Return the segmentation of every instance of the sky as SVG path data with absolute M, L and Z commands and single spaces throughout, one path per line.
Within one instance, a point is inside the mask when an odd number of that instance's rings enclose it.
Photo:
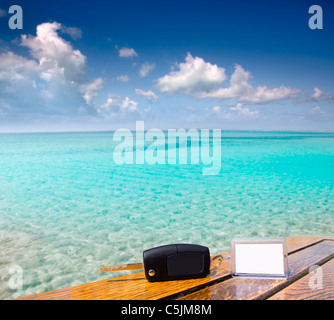
M 37 1 L 27 0 L 15 1 L 1 0 L 0 5 L 0 132 L 91 131 L 115 130 L 121 128 L 135 129 L 136 121 L 144 121 L 145 129 L 202 128 L 229 130 L 302 131 L 334 131 L 334 5 L 332 1 L 307 0 L 257 1 L 174 0 L 72 1 Z M 8 11 L 13 4 L 21 6 L 23 19 L 22 29 L 10 29 L 9 22 L 14 13 Z M 308 12 L 313 4 L 322 8 L 322 29 L 311 29 L 309 22 L 318 11 Z M 319 28 L 321 20 L 312 20 Z

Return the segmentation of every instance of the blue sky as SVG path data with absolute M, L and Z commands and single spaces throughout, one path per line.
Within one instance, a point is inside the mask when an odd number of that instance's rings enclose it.
M 129 1 L 14 1 L 0 2 L 0 132 L 103 130 L 135 127 L 136 120 L 145 120 L 145 128 L 219 128 L 227 130 L 304 130 L 321 131 L 334 129 L 334 4 L 329 1 L 209 1 Z M 23 12 L 23 29 L 11 30 L 7 24 L 11 16 L 7 9 L 13 4 L 21 5 Z M 308 11 L 312 4 L 320 5 L 323 11 L 323 29 L 310 30 L 308 23 L 311 16 Z

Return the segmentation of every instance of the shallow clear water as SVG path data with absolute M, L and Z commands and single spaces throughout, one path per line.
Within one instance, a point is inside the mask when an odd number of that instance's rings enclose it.
M 221 142 L 221 169 L 219 175 L 203 175 L 203 165 L 199 164 L 161 164 L 149 165 L 129 164 L 119 165 L 114 162 L 113 151 L 118 142 L 113 142 L 113 132 L 90 133 L 0 134 L 0 299 L 9 299 L 112 277 L 110 273 L 99 274 L 97 266 L 141 261 L 143 250 L 159 245 L 180 242 L 201 244 L 209 247 L 212 254 L 228 251 L 232 237 L 285 236 L 302 234 L 323 235 L 333 235 L 334 217 L 334 133 L 240 132 L 223 132 Z M 9 270 L 14 264 L 22 268 L 22 289 L 10 289 L 9 284 L 13 275 Z

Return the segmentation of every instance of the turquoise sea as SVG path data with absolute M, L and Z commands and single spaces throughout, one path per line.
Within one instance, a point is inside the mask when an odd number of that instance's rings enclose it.
M 119 142 L 113 141 L 113 132 L 88 132 L 83 133 L 56 133 L 0 134 L 0 299 L 8 299 L 104 279 L 113 276 L 109 273 L 99 274 L 98 266 L 141 261 L 143 250 L 160 245 L 174 243 L 192 243 L 208 246 L 212 254 L 229 251 L 232 237 L 263 237 L 299 235 L 334 235 L 334 133 L 280 132 L 223 132 L 219 144 L 221 151 L 221 169 L 218 175 L 203 175 L 203 165 L 199 164 L 116 164 L 112 154 Z M 14 289 L 10 284 L 13 279 L 13 265 L 21 269 L 22 288 Z M 191 148 L 188 144 L 177 148 Z

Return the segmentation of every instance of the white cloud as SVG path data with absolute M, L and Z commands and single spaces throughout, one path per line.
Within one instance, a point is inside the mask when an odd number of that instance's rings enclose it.
M 78 40 L 82 38 L 82 32 L 79 28 L 73 27 L 71 27 L 61 26 L 61 32 L 68 35 L 74 40 Z
M 223 88 L 215 88 L 225 80 L 225 69 L 209 63 L 198 57 L 193 58 L 188 52 L 185 63 L 178 64 L 179 71 L 172 71 L 168 74 L 158 79 L 157 87 L 162 92 L 173 94 L 182 93 L 191 95 L 199 99 L 211 98 L 216 99 L 230 99 L 235 98 L 241 102 L 247 102 L 259 104 L 290 98 L 296 98 L 301 91 L 283 86 L 270 88 L 263 86 L 253 87 L 250 82 L 252 76 L 250 72 L 244 70 L 241 66 L 237 64 L 233 73 L 230 79 L 230 86 Z
M 124 47 L 120 49 L 119 50 L 119 57 L 126 58 L 131 58 L 137 56 L 138 56 L 138 55 L 133 48 L 130 48 Z
M 150 102 L 154 102 L 158 100 L 158 96 L 152 91 L 150 90 L 144 91 L 140 89 L 135 89 L 135 93 L 139 96 L 141 96 L 145 98 Z
M 322 90 L 318 89 L 319 88 L 314 88 L 314 92 L 312 96 L 313 99 L 318 100 L 320 99 L 322 94 L 323 94 Z
M 45 113 L 45 105 L 41 106 L 40 100 L 42 100 L 39 91 L 35 89 L 36 84 L 35 79 L 39 77 L 39 64 L 34 60 L 30 60 L 15 54 L 12 52 L 5 52 L 0 55 L 0 106 L 2 117 L 20 119 L 21 116 L 29 112 L 37 112 L 40 110 Z
M 320 117 L 324 117 L 328 115 L 327 113 L 322 110 L 321 109 L 319 106 L 314 107 L 310 112 L 309 111 L 310 115 L 312 115 L 319 118 Z
M 103 88 L 103 82 L 102 78 L 98 78 L 87 84 L 82 85 L 81 87 L 81 91 L 83 94 L 83 96 L 87 104 L 91 104 L 93 100 L 97 95 L 97 92 Z
M 121 75 L 116 78 L 118 81 L 123 82 L 128 82 L 130 79 L 128 75 L 126 73 L 125 75 Z
M 139 72 L 140 77 L 146 77 L 149 73 L 151 71 L 155 68 L 155 64 L 153 63 L 151 64 L 147 62 L 143 63 L 140 69 Z
M 248 117 L 256 117 L 260 114 L 259 113 L 257 110 L 253 111 L 246 107 L 242 108 L 242 105 L 243 104 L 239 103 L 235 106 L 230 108 L 231 111 L 235 111 L 238 115 Z
M 93 98 L 97 95 L 98 85 L 101 80 L 91 82 L 87 82 L 86 65 L 86 58 L 79 50 L 75 50 L 71 43 L 60 37 L 58 33 L 64 28 L 60 23 L 55 22 L 51 23 L 43 23 L 37 26 L 36 31 L 36 36 L 30 35 L 22 35 L 19 44 L 28 48 L 32 59 L 28 59 L 17 55 L 11 52 L 7 52 L 5 62 L 10 63 L 11 73 L 11 81 L 2 82 L 0 90 L 8 93 L 7 100 L 16 112 L 18 117 L 22 114 L 27 114 L 32 111 L 35 114 L 55 114 L 62 115 L 75 113 L 78 109 L 80 105 L 85 105 L 85 103 L 91 103 Z M 8 73 L 8 68 L 1 64 L 0 69 L 0 74 Z M 16 83 L 12 82 L 16 76 Z
M 207 98 L 228 99 L 233 98 L 250 94 L 252 88 L 248 81 L 251 77 L 250 72 L 244 70 L 240 65 L 236 65 L 235 70 L 231 77 L 230 82 L 230 87 L 226 88 L 221 88 L 207 92 L 205 91 L 200 91 L 195 94 L 196 97 L 201 98 Z
M 220 118 L 233 120 L 231 119 L 248 118 L 257 118 L 259 115 L 258 109 L 253 111 L 246 107 L 242 107 L 242 103 L 237 103 L 234 107 L 234 105 L 229 107 L 228 110 L 224 109 L 223 110 L 220 106 L 216 106 L 212 107 L 211 114 Z
M 250 95 L 242 96 L 238 100 L 241 101 L 256 103 L 265 103 L 279 100 L 296 98 L 301 91 L 297 89 L 290 88 L 283 86 L 271 88 L 267 88 L 266 86 L 258 86 L 260 87 L 256 87 Z
M 108 94 L 108 97 L 106 103 L 102 105 L 97 107 L 97 110 L 103 117 L 108 118 L 114 118 L 117 116 L 122 115 L 120 116 L 130 113 L 139 112 L 138 105 L 139 104 L 135 101 L 126 96 L 122 96 L 115 94 Z
M 315 114 L 319 113 L 323 113 L 320 108 L 321 107 L 317 106 L 315 107 L 309 112 Z
M 5 81 L 8 86 L 11 83 L 16 83 L 20 81 L 33 81 L 33 78 L 37 76 L 40 70 L 39 66 L 36 61 L 27 59 L 21 56 L 15 54 L 11 51 L 0 54 L 0 81 Z
M 316 106 L 310 110 L 304 112 L 300 114 L 300 118 L 302 119 L 306 119 L 309 121 L 316 121 L 328 119 L 330 118 L 331 114 L 322 110 L 319 106 Z
M 119 113 L 122 117 L 127 113 L 133 113 L 138 110 L 138 103 L 127 97 L 109 94 L 106 104 L 100 105 L 94 101 L 103 86 L 102 77 L 91 80 L 87 79 L 86 57 L 80 51 L 73 48 L 72 44 L 58 35 L 64 31 L 73 35 L 77 33 L 77 29 L 65 29 L 60 23 L 55 22 L 51 23 L 43 23 L 37 26 L 36 36 L 29 35 L 22 35 L 19 44 L 28 48 L 31 56 L 30 60 L 9 51 L 0 53 L 0 107 L 2 115 L 11 116 L 22 119 L 34 116 L 42 117 L 49 115 L 64 117 L 87 114 L 93 114 L 108 117 L 112 114 L 115 119 Z M 122 80 L 127 80 L 123 76 Z
M 334 95 L 329 93 L 324 93 L 323 91 L 316 87 L 315 89 L 314 87 L 314 93 L 312 95 L 312 99 L 316 101 L 333 100 L 334 100 Z
M 42 74 L 42 78 L 47 81 L 57 78 L 57 80 L 64 78 L 68 80 L 80 81 L 86 72 L 86 57 L 78 50 L 73 49 L 71 44 L 60 37 L 57 32 L 62 28 L 61 24 L 56 22 L 51 23 L 43 23 L 37 26 L 36 37 L 23 35 L 21 37 L 21 45 L 30 48 L 30 54 L 39 61 L 40 68 L 43 70 Z
M 157 87 L 162 92 L 173 94 L 178 93 L 192 94 L 199 90 L 212 90 L 225 80 L 225 69 L 219 67 L 215 65 L 205 62 L 202 58 L 196 57 L 194 58 L 189 52 L 185 58 L 185 62 L 178 64 L 179 71 L 172 71 L 168 74 L 158 79 Z
M 236 98 L 240 101 L 244 102 L 259 103 L 264 103 L 284 99 L 291 98 L 295 98 L 299 94 L 300 90 L 288 88 L 284 86 L 279 87 L 269 88 L 265 86 L 259 86 L 255 88 L 249 83 L 250 78 L 252 77 L 250 72 L 243 69 L 240 65 L 236 65 L 235 70 L 231 77 L 230 82 L 230 86 L 226 88 L 221 88 L 208 92 L 203 91 L 196 93 L 196 97 L 201 98 L 208 98 L 225 99 Z

